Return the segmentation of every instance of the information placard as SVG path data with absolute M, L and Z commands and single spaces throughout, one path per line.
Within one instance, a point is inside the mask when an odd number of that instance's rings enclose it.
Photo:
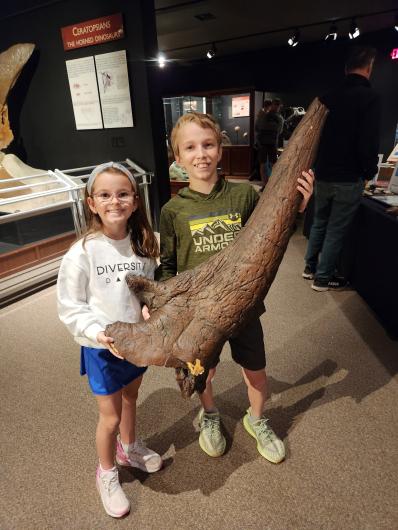
M 88 57 L 66 61 L 66 65 L 76 125 L 77 130 L 94 129 L 102 129 L 103 127 L 98 92 L 94 60 L 92 56 Z
M 237 97 L 232 97 L 232 117 L 245 117 L 250 115 L 250 96 L 235 96 Z
M 125 49 L 120 51 L 97 55 L 95 57 L 96 70 L 104 124 L 104 128 L 111 128 L 130 127 L 134 126 L 132 113 L 129 84 L 126 55 Z

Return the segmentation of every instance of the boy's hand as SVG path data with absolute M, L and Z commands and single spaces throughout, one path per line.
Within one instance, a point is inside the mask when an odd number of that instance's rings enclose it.
M 310 198 L 313 192 L 314 174 L 311 168 L 310 170 L 301 172 L 304 178 L 299 177 L 297 180 L 299 184 L 298 183 L 297 189 L 303 195 L 303 199 L 299 207 L 299 212 L 302 213 L 305 209 Z
M 150 315 L 148 307 L 145 305 L 143 305 L 142 308 L 142 315 L 145 321 L 149 319 L 150 317 Z
M 102 331 L 98 333 L 96 338 L 98 343 L 102 344 L 106 348 L 116 357 L 123 360 L 124 359 L 119 353 L 113 344 L 114 340 L 112 337 L 109 337 L 104 334 Z

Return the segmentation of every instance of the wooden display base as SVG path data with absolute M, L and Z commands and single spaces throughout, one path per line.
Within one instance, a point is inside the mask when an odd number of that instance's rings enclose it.
M 50 238 L 22 246 L 22 247 L 0 255 L 0 278 L 14 274 L 49 260 L 63 255 L 76 238 L 75 232 L 69 232 L 59 236 L 55 236 Z

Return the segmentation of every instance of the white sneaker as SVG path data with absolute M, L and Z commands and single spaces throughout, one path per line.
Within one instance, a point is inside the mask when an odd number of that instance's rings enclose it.
M 130 509 L 130 503 L 125 494 L 120 484 L 118 476 L 118 471 L 116 467 L 105 471 L 101 469 L 100 465 L 98 465 L 96 475 L 96 484 L 106 513 L 112 517 L 119 518 L 128 513 Z
M 152 474 L 162 468 L 163 462 L 161 456 L 145 446 L 143 442 L 137 439 L 128 455 L 125 452 L 121 443 L 119 434 L 117 438 L 116 457 L 116 461 L 119 465 L 135 467 Z

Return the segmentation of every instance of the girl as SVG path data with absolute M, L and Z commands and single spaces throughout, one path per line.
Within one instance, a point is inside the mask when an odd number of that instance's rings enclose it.
M 146 368 L 140 368 L 122 359 L 113 347 L 113 339 L 104 334 L 105 326 L 116 321 L 137 322 L 142 319 L 140 303 L 127 287 L 124 279 L 127 272 L 153 278 L 156 262 L 155 258 L 159 255 L 157 240 L 149 224 L 137 190 L 137 185 L 133 176 L 125 167 L 117 163 L 109 162 L 96 167 L 92 172 L 87 183 L 85 194 L 88 217 L 88 230 L 84 238 L 76 242 L 63 258 L 58 277 L 57 291 L 59 316 L 81 347 L 81 375 L 87 374 L 89 384 L 98 404 L 99 416 L 96 433 L 96 443 L 99 460 L 96 476 L 96 484 L 106 512 L 113 517 L 121 517 L 129 511 L 130 504 L 120 485 L 114 458 L 121 465 L 137 467 L 148 472 L 155 472 L 162 467 L 162 458 L 136 438 L 135 426 L 137 394 Z

